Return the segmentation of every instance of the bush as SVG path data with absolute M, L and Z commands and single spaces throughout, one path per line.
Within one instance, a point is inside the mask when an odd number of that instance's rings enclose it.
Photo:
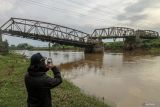
M 123 42 L 107 42 L 109 43 L 104 43 L 105 50 L 106 49 L 114 49 L 119 48 L 117 49 L 123 48 L 124 45 Z
M 142 46 L 142 48 L 153 48 L 151 47 L 156 48 L 160 48 L 160 39 L 153 39 L 151 40 L 144 40 Z

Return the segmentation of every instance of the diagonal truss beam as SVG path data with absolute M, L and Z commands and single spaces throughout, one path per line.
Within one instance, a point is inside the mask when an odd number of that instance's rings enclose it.
M 41 21 L 27 19 L 19 18 L 12 18 L 10 19 L 0 27 L 0 32 L 8 34 L 10 34 L 13 36 L 17 36 L 21 37 L 34 39 L 43 41 L 54 42 L 62 44 L 76 46 L 80 47 L 84 47 L 93 46 L 100 42 L 99 40 L 107 38 L 126 38 L 130 36 L 134 36 L 142 38 L 150 39 L 157 38 L 159 37 L 159 33 L 155 31 L 149 30 L 135 30 L 131 28 L 121 27 L 111 27 L 107 28 L 95 29 L 92 34 L 88 34 L 84 32 L 71 28 L 59 25 Z
M 84 32 L 78 30 L 63 26 L 55 24 L 45 22 L 34 20 L 18 18 L 11 18 L 4 24 L 0 27 L 0 30 L 4 33 L 10 34 L 14 35 L 28 38 L 39 39 L 41 40 L 55 42 L 63 44 L 75 45 L 81 47 L 93 45 L 95 45 L 95 39 L 93 43 L 93 41 L 88 41 L 88 39 L 90 36 L 91 35 Z
M 135 32 L 135 30 L 131 28 L 121 27 L 111 27 L 107 28 L 95 29 L 91 35 L 92 40 L 93 39 L 102 38 L 100 39 L 111 38 L 125 38 L 129 36 L 139 36 L 141 38 L 149 38 L 147 39 L 157 38 L 159 37 L 159 33 L 155 31 L 149 30 L 136 30 Z

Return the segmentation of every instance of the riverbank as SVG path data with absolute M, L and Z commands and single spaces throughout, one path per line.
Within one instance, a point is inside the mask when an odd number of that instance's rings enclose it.
M 71 46 L 61 45 L 55 44 L 57 45 L 52 45 L 50 48 L 50 49 L 47 47 L 34 47 L 26 43 L 22 43 L 24 44 L 20 44 L 17 46 L 11 46 L 10 45 L 9 50 L 22 50 L 37 51 L 50 51 L 48 50 L 55 51 L 84 51 L 84 49 L 82 48 Z M 137 46 L 135 47 L 136 48 L 130 51 L 140 50 L 144 51 L 148 52 L 147 51 L 152 54 L 153 53 L 160 53 L 160 39 L 153 39 L 149 40 L 149 39 L 144 40 L 140 39 L 141 40 L 137 40 Z M 125 52 L 128 50 L 124 50 L 124 42 L 122 41 L 117 41 L 115 42 L 107 42 L 103 43 L 104 49 L 105 51 L 114 52 Z
M 160 39 L 153 39 L 151 40 L 142 40 L 138 41 L 137 46 L 136 48 L 129 52 L 133 52 L 139 51 L 138 52 L 142 51 L 146 53 L 153 54 L 160 54 Z M 105 51 L 112 52 L 126 52 L 126 50 L 123 49 L 124 45 L 124 42 L 120 41 L 116 41 L 118 42 L 110 42 L 104 43 L 104 47 Z M 130 51 L 127 51 L 128 52 Z
M 24 83 L 24 75 L 26 71 L 27 67 L 29 63 L 29 60 L 24 57 L 20 55 L 13 54 L 9 54 L 4 56 L 0 55 L 0 99 L 0 107 L 26 107 L 26 103 L 27 95 Z M 111 107 L 109 106 L 98 99 L 92 96 L 85 95 L 80 89 L 67 80 L 63 80 L 63 83 L 59 86 L 52 90 L 52 102 L 54 106 L 59 107 Z

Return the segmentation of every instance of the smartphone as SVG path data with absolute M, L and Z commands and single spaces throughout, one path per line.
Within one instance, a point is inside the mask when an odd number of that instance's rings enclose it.
M 47 63 L 48 65 L 52 64 L 52 58 L 48 58 L 47 61 Z

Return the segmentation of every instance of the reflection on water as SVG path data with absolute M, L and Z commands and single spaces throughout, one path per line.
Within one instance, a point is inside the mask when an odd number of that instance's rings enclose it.
M 141 54 L 141 53 L 115 53 L 93 54 L 86 54 L 86 55 L 82 52 L 65 52 L 59 51 L 57 52 L 52 52 L 52 57 L 57 65 L 61 65 L 60 66 L 65 79 L 66 78 L 73 82 L 76 85 L 89 94 L 95 95 L 100 98 L 104 97 L 105 101 L 107 102 L 111 102 L 115 103 L 117 107 L 160 107 L 160 92 L 159 94 L 160 88 L 160 55 L 158 56 Z M 24 53 L 29 56 L 30 56 L 34 53 L 36 53 L 36 51 L 28 51 Z M 44 56 L 48 56 L 48 52 L 46 51 L 37 51 L 43 54 Z
M 65 77 L 65 78 L 70 79 L 74 79 L 87 74 L 88 73 L 92 72 L 97 73 L 101 73 L 103 72 L 98 72 L 102 69 L 103 65 L 103 55 L 101 54 L 94 54 L 96 55 L 92 54 L 94 55 L 85 54 L 84 57 L 86 57 L 81 59 L 81 60 L 69 63 L 63 64 L 60 65 Z

